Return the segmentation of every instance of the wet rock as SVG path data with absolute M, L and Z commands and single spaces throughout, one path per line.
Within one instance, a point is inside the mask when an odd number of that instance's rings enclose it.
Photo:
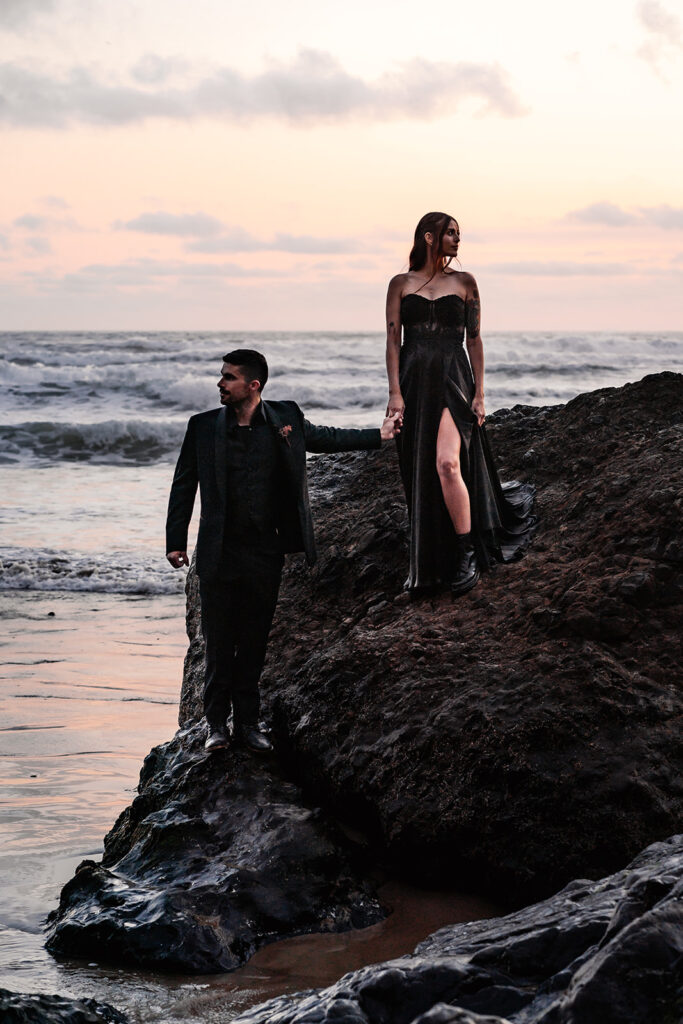
M 171 743 L 155 749 L 144 763 L 138 795 L 106 838 L 103 864 L 86 862 L 65 889 L 49 924 L 48 945 L 56 953 L 183 971 L 225 971 L 243 962 L 261 945 L 289 935 L 363 926 L 382 914 L 356 863 L 354 845 L 316 806 L 370 837 L 362 869 L 377 859 L 421 884 L 473 886 L 514 906 L 549 895 L 574 877 L 596 878 L 620 868 L 643 847 L 676 831 L 683 808 L 680 733 L 679 640 L 683 579 L 679 493 L 683 490 L 680 443 L 683 403 L 681 375 L 659 374 L 632 385 L 580 396 L 562 408 L 517 407 L 492 417 L 489 432 L 510 476 L 529 477 L 524 455 L 534 448 L 542 528 L 523 561 L 500 568 L 454 604 L 446 593 L 409 600 L 402 590 L 408 559 L 408 525 L 394 448 L 312 459 L 310 477 L 321 559 L 312 572 L 298 556 L 288 561 L 263 680 L 264 710 L 273 723 L 277 757 L 265 763 L 243 753 L 203 754 L 201 726 L 202 652 L 197 578 L 188 576 L 188 647 L 180 710 L 181 730 Z M 474 963 L 462 976 L 458 964 L 441 965 L 438 954 L 430 969 L 431 1002 L 411 1003 L 416 961 L 399 985 L 414 1018 L 471 984 L 476 993 L 490 988 L 496 1002 L 462 1004 L 469 1012 L 516 1015 L 530 992 L 506 981 L 505 967 Z M 382 984 L 370 973 L 367 981 L 382 1006 Z M 608 960 L 594 960 L 595 973 L 613 970 Z M 338 1020 L 352 1011 L 340 1003 Z
M 356 1024 L 549 1024 L 671 1024 L 681 1019 L 683 993 L 683 835 L 647 848 L 628 868 L 599 882 L 575 881 L 552 898 L 505 917 L 447 927 L 435 933 L 417 947 L 414 954 L 349 973 L 329 989 L 274 999 L 237 1017 L 234 1024 L 326 1024 L 341 1020 Z
M 96 950 L 99 960 L 180 972 L 210 972 L 230 970 L 245 962 L 259 947 L 283 937 L 314 931 L 334 931 L 367 926 L 384 916 L 370 888 L 353 869 L 351 843 L 315 809 L 306 805 L 298 788 L 245 752 L 228 751 L 207 755 L 203 750 L 204 728 L 196 727 L 179 732 L 171 742 L 153 750 L 143 764 L 138 795 L 106 838 L 103 862 L 84 861 L 62 891 L 59 908 L 49 916 L 47 946 L 54 954 L 91 958 Z
M 488 436 L 508 475 L 536 481 L 542 526 L 525 559 L 486 576 L 472 592 L 454 604 L 446 593 L 409 600 L 401 593 L 407 565 L 408 523 L 393 446 L 379 452 L 322 457 L 311 461 L 309 473 L 321 560 L 312 572 L 297 557 L 288 561 L 262 687 L 285 767 L 313 799 L 370 833 L 397 870 L 428 884 L 468 883 L 513 904 L 545 896 L 578 875 L 596 877 L 619 868 L 649 843 L 675 832 L 683 809 L 680 736 L 681 694 L 678 679 L 683 575 L 681 532 L 683 376 L 664 372 L 628 386 L 581 395 L 563 407 L 506 409 L 489 417 Z M 180 720 L 193 722 L 200 714 L 201 669 L 196 584 L 191 579 L 188 610 L 192 657 L 184 680 Z
M 411 1024 L 509 1024 L 509 1022 L 498 1016 L 482 1015 L 440 1003 L 414 1020 Z
M 12 992 L 0 988 L 0 1019 L 3 1024 L 128 1024 L 128 1018 L 107 1004 L 99 1003 L 92 999 L 70 1000 L 57 995 L 38 995 Z

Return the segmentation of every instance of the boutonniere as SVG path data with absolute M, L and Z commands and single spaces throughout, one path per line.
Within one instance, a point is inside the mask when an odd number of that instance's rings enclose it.
M 292 430 L 292 425 L 286 424 L 280 428 L 278 432 L 281 438 L 285 441 L 288 446 L 290 446 L 289 435 Z

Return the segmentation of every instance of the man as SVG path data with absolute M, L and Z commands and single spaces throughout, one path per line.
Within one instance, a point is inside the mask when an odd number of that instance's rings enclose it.
M 226 723 L 232 707 L 234 738 L 258 753 L 273 750 L 269 738 L 259 730 L 259 682 L 279 589 L 284 553 L 304 550 L 310 566 L 316 562 L 314 535 L 306 481 L 306 452 L 332 452 L 378 448 L 400 431 L 399 416 L 386 417 L 380 429 L 340 429 L 309 424 L 294 401 L 265 402 L 260 395 L 269 375 L 266 360 L 259 352 L 240 348 L 225 355 L 218 387 L 221 407 L 190 418 L 171 487 L 166 531 L 168 560 L 174 568 L 189 564 L 186 539 L 198 485 L 201 497 L 201 512 L 196 550 L 196 565 L 200 587 L 202 630 L 206 648 L 204 707 L 208 730 L 205 748 L 210 751 L 225 747 L 229 739 Z

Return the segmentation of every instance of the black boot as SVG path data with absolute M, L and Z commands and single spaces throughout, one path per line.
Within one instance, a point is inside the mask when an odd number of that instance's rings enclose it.
M 242 725 L 236 731 L 236 736 L 239 742 L 252 752 L 259 753 L 269 753 L 273 751 L 273 745 L 266 733 L 260 729 L 258 725 L 246 726 Z
M 456 557 L 456 571 L 451 584 L 451 591 L 453 598 L 458 597 L 470 591 L 476 584 L 481 576 L 471 538 L 471 533 L 457 535 L 458 545 L 458 551 Z
M 208 752 L 220 749 L 224 749 L 228 746 L 230 739 L 229 731 L 225 725 L 212 725 L 208 722 L 207 727 L 207 737 L 203 748 Z

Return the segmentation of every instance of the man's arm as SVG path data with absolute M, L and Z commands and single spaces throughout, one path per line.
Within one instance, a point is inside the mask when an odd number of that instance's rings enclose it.
M 306 450 L 315 453 L 328 453 L 379 448 L 383 440 L 389 440 L 400 432 L 400 415 L 396 413 L 385 418 L 380 428 L 355 429 L 351 428 L 339 428 L 314 425 L 304 418 L 303 425 Z
M 169 500 L 166 527 L 166 546 L 167 558 L 175 568 L 188 564 L 187 551 L 187 538 L 198 482 L 198 477 L 194 425 L 190 419 L 181 449 L 173 479 Z

